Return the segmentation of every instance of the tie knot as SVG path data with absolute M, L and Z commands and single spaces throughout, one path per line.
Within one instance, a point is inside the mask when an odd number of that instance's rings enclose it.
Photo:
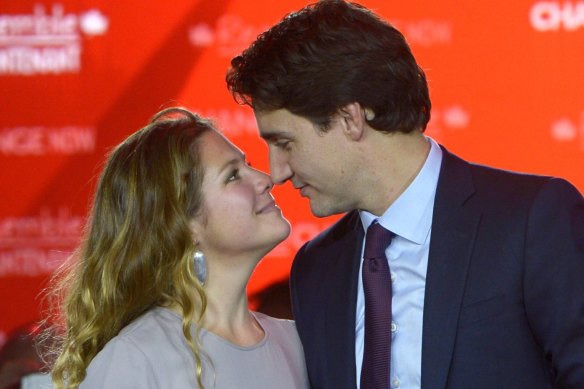
M 395 234 L 381 226 L 376 220 L 367 229 L 365 245 L 364 258 L 368 259 L 375 258 L 385 258 L 385 250 L 390 244 Z

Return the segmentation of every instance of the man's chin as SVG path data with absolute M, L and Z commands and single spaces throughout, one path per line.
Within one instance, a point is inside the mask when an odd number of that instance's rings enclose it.
M 337 209 L 333 207 L 325 205 L 326 204 L 318 203 L 311 199 L 310 202 L 310 206 L 312 214 L 316 217 L 322 218 L 342 213 L 347 211 Z

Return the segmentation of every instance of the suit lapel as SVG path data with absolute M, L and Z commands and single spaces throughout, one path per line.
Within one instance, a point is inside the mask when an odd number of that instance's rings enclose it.
M 480 214 L 464 204 L 474 192 L 469 165 L 443 149 L 444 154 L 437 190 L 434 209 L 425 295 L 422 349 L 422 388 L 444 388 L 447 384 L 447 378 L 456 339 L 458 320 L 466 279 L 469 262 L 473 247 L 476 232 L 480 219 Z
M 355 321 L 356 311 L 357 283 L 359 270 L 362 240 L 364 235 L 358 214 L 355 210 L 348 221 L 348 227 L 345 234 L 341 236 L 331 245 L 327 247 L 325 255 L 332 259 L 330 269 L 323 281 L 327 283 L 326 293 L 330 293 L 327 297 L 328 305 L 325 309 L 326 331 L 326 345 L 329 355 L 327 373 L 331 385 L 327 386 L 333 388 L 356 388 L 355 345 Z

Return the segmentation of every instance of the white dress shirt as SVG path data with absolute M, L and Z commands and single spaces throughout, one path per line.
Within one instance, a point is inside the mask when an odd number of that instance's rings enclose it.
M 396 234 L 391 244 L 386 250 L 392 281 L 392 338 L 390 388 L 419 388 L 421 384 L 421 370 L 422 336 L 424 297 L 434 201 L 443 152 L 434 140 L 427 138 L 431 146 L 429 154 L 421 170 L 409 186 L 379 218 L 367 211 L 360 211 L 361 220 L 365 231 L 376 218 L 382 226 Z M 357 388 L 360 388 L 360 379 L 363 357 L 365 312 L 363 287 L 361 271 L 363 262 L 362 257 L 359 275 L 356 313 L 355 346 Z M 362 256 L 364 248 L 363 241 Z

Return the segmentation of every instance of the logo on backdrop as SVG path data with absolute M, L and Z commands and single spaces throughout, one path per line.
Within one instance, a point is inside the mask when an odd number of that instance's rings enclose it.
M 559 142 L 574 142 L 578 144 L 583 153 L 584 151 L 584 110 L 580 114 L 580 120 L 573 120 L 568 117 L 562 117 L 552 122 L 550 131 L 553 139 Z
M 93 127 L 80 127 L 76 126 L 54 127 L 35 126 L 31 127 L 19 126 L 8 128 L 0 128 L 0 155 L 21 156 L 29 156 L 33 155 L 37 156 L 53 154 L 65 155 L 84 154 L 94 153 L 97 135 L 97 130 Z
M 391 24 L 403 33 L 409 44 L 426 47 L 438 45 L 443 45 L 452 43 L 453 37 L 453 30 L 452 23 L 444 20 L 430 19 L 421 19 L 408 21 L 402 20 L 390 20 Z
M 538 1 L 532 7 L 529 15 L 530 23 L 534 29 L 543 32 L 564 30 L 567 31 L 573 31 L 584 28 L 584 1 L 572 2 L 574 1 Z
M 215 47 L 221 57 L 231 57 L 238 54 L 254 41 L 259 34 L 269 28 L 269 24 L 254 25 L 246 22 L 241 16 L 233 14 L 226 14 L 219 17 L 215 26 L 203 22 L 192 25 L 188 30 L 188 37 L 192 46 L 199 48 L 206 48 Z M 448 44 L 452 42 L 453 29 L 451 23 L 447 21 L 427 19 L 413 21 L 397 20 L 390 21 L 394 26 L 402 31 L 410 43 L 414 45 L 427 46 L 442 44 Z
M 100 11 L 93 9 L 78 15 L 73 13 L 66 13 L 63 5 L 56 3 L 49 10 L 42 5 L 35 5 L 31 14 L 0 14 L 0 75 L 22 75 L 26 76 L 50 74 L 77 73 L 81 70 L 82 36 L 96 36 L 106 34 L 110 20 Z
M 192 46 L 203 48 L 216 47 L 221 57 L 231 57 L 243 51 L 247 46 L 253 42 L 258 35 L 269 27 L 269 24 L 259 25 L 253 25 L 246 22 L 241 16 L 233 14 L 225 14 L 218 18 L 216 25 L 212 26 L 206 23 L 199 23 L 194 25 L 189 28 L 188 33 L 189 40 Z
M 457 104 L 453 105 L 444 107 L 433 107 L 431 113 L 431 119 L 427 127 L 426 134 L 432 137 L 438 138 L 448 131 L 456 131 L 468 129 L 471 119 L 471 114 L 465 108 Z
M 42 207 L 37 215 L 32 215 L 0 218 L 0 277 L 7 276 L 36 276 L 48 274 L 61 264 L 74 249 L 78 243 L 84 223 L 84 217 L 73 215 L 68 207 L 63 207 L 53 210 L 47 207 Z

